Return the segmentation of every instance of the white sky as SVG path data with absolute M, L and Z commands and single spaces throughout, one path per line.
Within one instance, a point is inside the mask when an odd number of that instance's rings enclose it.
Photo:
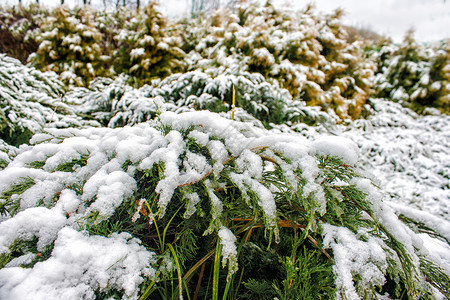
M 343 8 L 346 13 L 343 20 L 345 24 L 373 28 L 377 33 L 385 34 L 391 37 L 397 42 L 402 41 L 405 33 L 408 29 L 413 27 L 416 32 L 415 36 L 418 40 L 427 41 L 440 40 L 444 38 L 450 38 L 450 1 L 446 0 L 314 0 L 310 2 L 315 2 L 318 11 L 331 11 L 338 7 Z M 305 5 L 299 5 L 299 1 L 292 0 L 291 3 L 297 3 L 296 7 L 301 7 Z M 283 3 L 287 1 L 275 0 L 276 3 Z
M 450 38 L 450 0 L 272 0 L 277 5 L 290 5 L 299 9 L 303 8 L 306 4 L 311 2 L 315 3 L 318 11 L 329 12 L 338 7 L 344 8 L 346 14 L 343 20 L 345 24 L 371 28 L 377 32 L 391 37 L 397 42 L 401 42 L 406 31 L 410 28 L 415 28 L 416 32 L 415 38 L 423 42 L 430 41 L 440 40 L 444 38 Z M 180 15 L 188 12 L 191 0 L 159 0 L 166 15 Z M 60 0 L 40 0 L 40 2 L 49 5 L 56 5 L 60 3 Z M 68 5 L 81 4 L 83 0 L 65 0 Z M 0 0 L 0 3 L 17 3 L 19 0 Z M 98 5 L 102 8 L 103 0 L 92 0 L 92 3 Z M 35 0 L 23 0 L 24 3 Z M 111 2 L 117 0 L 106 0 Z

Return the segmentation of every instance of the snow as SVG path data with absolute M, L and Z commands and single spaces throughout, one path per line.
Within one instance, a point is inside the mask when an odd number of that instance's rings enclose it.
M 16 240 L 30 240 L 34 237 L 37 237 L 37 251 L 43 251 L 46 246 L 47 246 L 55 240 L 58 233 L 68 222 L 63 213 L 57 209 L 49 209 L 42 207 L 33 207 L 19 213 L 13 218 L 8 219 L 0 223 L 0 230 L 1 234 L 0 239 L 0 253 L 8 253 L 11 251 L 7 248 Z
M 354 165 L 358 161 L 359 157 L 357 145 L 350 140 L 339 136 L 328 136 L 324 137 L 320 137 L 312 143 L 310 153 L 317 155 L 329 155 L 341 158 L 343 162 L 349 165 Z
M 188 193 L 190 194 L 185 194 L 184 197 L 189 201 L 187 206 L 186 211 L 184 215 L 184 218 L 189 218 L 195 213 L 196 209 L 195 205 L 200 202 L 200 199 L 197 193 Z
M 155 192 L 160 195 L 159 199 L 158 206 L 164 216 L 165 209 L 177 187 L 183 183 L 180 180 L 180 173 L 178 167 L 178 158 L 184 149 L 184 143 L 180 134 L 178 131 L 172 131 L 167 134 L 165 141 L 166 147 L 157 149 L 148 157 L 144 159 L 140 165 L 140 168 L 151 168 L 154 163 L 163 163 L 164 167 L 164 174 L 165 178 L 160 181 L 156 187 Z
M 259 49 L 254 49 L 252 52 L 252 56 L 255 56 L 257 59 L 257 63 L 260 63 L 266 65 L 272 65 L 275 63 L 275 59 L 271 53 L 266 49 L 268 48 L 257 48 Z
M 143 48 L 135 48 L 137 49 L 132 49 L 130 53 L 131 58 L 133 59 L 138 57 L 146 55 L 145 54 L 145 49 Z
M 431 214 L 428 212 L 416 209 L 412 207 L 393 202 L 387 202 L 388 206 L 392 208 L 397 215 L 401 214 L 404 216 L 422 223 L 428 227 L 432 229 L 443 237 L 448 241 L 450 241 L 450 222 Z
M 372 99 L 376 112 L 366 120 L 357 120 L 348 128 L 336 129 L 344 136 L 357 144 L 361 154 L 361 161 L 379 182 L 391 201 L 420 209 L 450 221 L 450 195 L 448 191 L 450 168 L 450 150 L 449 146 L 450 136 L 450 117 L 445 115 L 437 116 L 432 115 L 419 117 L 414 113 L 398 104 L 378 99 Z
M 151 278 L 156 278 L 156 271 L 149 265 L 156 262 L 154 254 L 140 245 L 138 240 L 132 238 L 130 234 L 124 233 L 119 234 L 114 233 L 108 238 L 100 236 L 90 236 L 70 228 L 64 228 L 59 231 L 51 256 L 48 260 L 36 263 L 33 268 L 7 267 L 0 270 L 0 298 L 14 300 L 25 299 L 31 297 L 36 300 L 53 299 L 65 299 L 69 300 L 86 299 L 96 299 L 94 292 L 97 290 L 116 289 L 125 291 L 122 299 L 138 299 L 138 285 L 144 281 L 143 276 L 147 276 Z
M 60 199 L 59 200 L 55 207 L 59 207 L 61 208 L 63 212 L 65 212 L 70 215 L 70 214 L 74 213 L 81 204 L 81 200 L 79 196 L 77 195 L 75 191 L 67 189 L 61 191 Z
M 214 192 L 211 181 L 207 178 L 204 182 L 206 189 L 206 190 L 211 201 L 212 207 L 212 219 L 217 222 L 223 210 L 223 205 L 221 201 Z
M 358 287 L 365 289 L 370 286 L 376 286 L 383 285 L 385 281 L 384 273 L 388 266 L 386 254 L 383 249 L 384 244 L 381 239 L 373 237 L 368 237 L 367 241 L 362 240 L 357 236 L 365 236 L 365 232 L 360 232 L 356 235 L 346 227 L 338 227 L 328 224 L 322 224 L 324 234 L 323 247 L 332 249 L 335 262 L 333 269 L 336 279 L 337 290 L 336 295 L 337 299 L 343 298 L 346 299 L 357 300 L 361 297 L 356 292 L 353 274 L 361 274 L 357 283 Z
M 206 145 L 211 154 L 212 159 L 215 161 L 213 165 L 214 174 L 216 175 L 221 172 L 223 168 L 223 164 L 228 158 L 228 153 L 224 145 L 220 142 L 215 140 L 212 140 Z
M 418 235 L 422 240 L 425 249 L 430 253 L 429 256 L 433 262 L 444 270 L 448 275 L 450 272 L 450 248 L 449 244 L 438 239 L 433 238 L 429 235 L 425 233 L 422 233 Z
M 174 271 L 173 260 L 168 256 L 158 257 L 128 233 L 113 233 L 108 236 L 91 235 L 85 230 L 91 219 L 96 224 L 111 217 L 120 205 L 138 203 L 131 220 L 136 223 L 147 206 L 146 199 L 134 199 L 139 184 L 135 177 L 138 171 L 147 171 L 157 166 L 162 172 L 154 190 L 158 212 L 147 212 L 150 227 L 156 217 L 163 217 L 176 192 L 182 194 L 186 219 L 196 214 L 203 196 L 210 202 L 212 222 L 205 234 L 217 234 L 222 253 L 222 265 L 228 264 L 229 276 L 238 270 L 236 239 L 225 213 L 229 204 L 222 201 L 220 191 L 229 188 L 221 179 L 237 188 L 249 208 L 261 211 L 261 221 L 277 234 L 277 186 L 266 181 L 263 173 L 279 165 L 292 192 L 302 189 L 302 197 L 311 199 L 311 215 L 319 218 L 327 213 L 327 203 L 317 155 L 334 155 L 359 175 L 348 183 L 365 194 L 372 210 L 363 216 L 381 224 L 405 247 L 416 269 L 419 264 L 419 254 L 424 255 L 450 274 L 450 195 L 448 191 L 450 184 L 450 117 L 438 114 L 421 117 L 397 103 L 371 98 L 365 108 L 372 113 L 367 119 L 348 120 L 349 107 L 367 98 L 373 74 L 372 63 L 362 64 L 351 74 L 343 74 L 349 62 L 356 66 L 361 58 L 356 51 L 329 28 L 322 16 L 292 15 L 292 20 L 266 20 L 267 8 L 251 8 L 256 11 L 245 25 L 237 25 L 234 14 L 222 25 L 210 29 L 213 33 L 194 46 L 199 53 L 192 52 L 188 58 L 198 70 L 171 76 L 138 89 L 126 85 L 127 78 L 121 75 L 114 79 L 97 78 L 86 88 L 72 88 L 68 94 L 54 73 L 41 73 L 0 54 L 0 96 L 4 104 L 7 126 L 36 133 L 28 145 L 15 148 L 0 141 L 1 162 L 0 185 L 1 204 L 10 201 L 19 205 L 17 214 L 9 213 L 0 217 L 0 254 L 10 254 L 17 242 L 36 243 L 36 251 L 25 250 L 0 269 L 0 299 L 23 299 L 32 295 L 36 299 L 95 299 L 95 293 L 117 289 L 124 292 L 123 299 L 137 299 L 143 277 L 158 281 L 160 272 Z M 388 262 L 399 260 L 385 242 L 383 234 L 376 236 L 366 228 L 359 228 L 357 232 L 328 224 L 318 224 L 324 236 L 323 247 L 332 249 L 338 298 L 359 299 L 358 291 L 384 283 Z M 431 81 L 428 64 L 408 62 L 404 67 L 421 78 L 413 92 L 401 86 L 394 89 L 382 74 L 375 78 L 380 87 L 390 91 L 393 99 L 400 102 L 423 97 Z M 145 56 L 145 48 L 156 43 L 152 36 L 144 35 L 130 52 L 131 57 L 138 60 Z M 339 61 L 328 61 L 317 37 L 329 44 L 337 45 Z M 398 216 L 418 221 L 437 233 L 437 237 L 401 222 Z M 277 78 L 269 83 L 262 75 L 248 73 L 248 64 L 265 67 L 264 71 Z M 79 35 L 69 35 L 62 39 L 74 51 L 82 52 Z M 230 110 L 231 86 L 236 86 L 239 106 L 232 121 Z M 306 97 L 329 111 L 324 112 L 318 107 L 308 107 L 298 97 Z M 159 49 L 168 50 L 172 45 L 172 37 L 156 44 Z M 39 48 L 51 50 L 49 55 L 58 58 L 49 41 L 43 41 Z M 77 75 L 71 70 L 62 73 L 60 78 L 76 81 Z M 7 197 L 10 187 L 28 185 L 25 191 L 18 191 Z M 121 30 L 117 36 L 118 40 L 130 39 L 131 31 Z M 433 82 L 431 91 L 446 87 L 445 82 Z M 307 63 L 293 62 L 289 55 L 306 58 Z M 295 97 L 278 85 L 294 86 Z M 344 91 L 355 90 L 356 97 L 344 99 Z M 49 249 L 49 258 L 36 263 L 41 254 Z M 253 43 L 257 36 L 265 47 L 256 49 Z M 220 114 L 199 110 L 223 107 Z M 315 128 L 299 122 L 309 119 L 318 124 Z M 99 121 L 87 122 L 76 114 L 86 115 Z M 79 24 L 84 36 L 96 36 Z M 388 62 L 387 70 L 399 62 L 397 57 Z M 41 36 L 48 38 L 58 33 L 56 29 Z M 241 53 L 246 47 L 252 49 L 250 57 Z M 94 75 L 94 66 L 88 62 L 86 69 Z M 279 121 L 272 118 L 275 111 L 283 115 Z M 266 31 L 268 24 L 282 24 Z M 60 168 L 74 163 L 71 171 Z M 42 168 L 32 168 L 35 162 L 42 163 Z M 92 128 L 106 123 L 109 128 Z M 193 187 L 204 189 L 197 194 Z M 226 43 L 236 43 L 227 49 Z M 38 77 L 47 78 L 45 84 Z
M 189 133 L 189 137 L 191 137 L 198 143 L 203 146 L 205 146 L 208 144 L 209 140 L 209 135 L 206 133 L 201 132 L 196 130 L 194 130 Z
M 236 238 L 232 231 L 223 225 L 218 232 L 218 235 L 220 239 L 220 243 L 222 246 L 221 252 L 222 256 L 222 263 L 225 267 L 227 260 L 229 265 L 229 276 L 235 272 L 238 268 L 237 261 L 237 255 Z
M 100 217 L 107 219 L 112 215 L 117 207 L 121 204 L 123 200 L 131 197 L 136 188 L 136 183 L 134 179 L 121 170 L 114 171 L 108 174 L 104 169 L 100 170 L 89 179 L 84 186 L 82 198 L 84 201 L 88 201 L 95 196 L 95 200 L 89 207 L 89 212 L 98 212 Z

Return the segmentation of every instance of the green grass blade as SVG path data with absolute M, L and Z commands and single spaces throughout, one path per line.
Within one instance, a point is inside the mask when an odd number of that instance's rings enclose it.
M 171 244 L 167 244 L 167 245 L 173 256 L 177 267 L 177 272 L 179 284 L 178 285 L 179 299 L 182 300 L 183 287 L 183 283 L 181 267 L 176 253 L 172 245 Z
M 213 291 L 212 300 L 218 300 L 218 292 L 219 278 L 220 264 L 220 260 L 221 248 L 220 243 L 217 243 L 216 251 L 215 256 L 214 264 L 213 281 Z

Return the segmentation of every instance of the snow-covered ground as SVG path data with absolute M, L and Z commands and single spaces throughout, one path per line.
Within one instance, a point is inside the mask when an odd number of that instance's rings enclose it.
M 380 99 L 370 99 L 372 114 L 366 119 L 360 119 L 344 125 L 329 125 L 317 127 L 306 127 L 302 125 L 297 125 L 292 127 L 310 139 L 316 139 L 325 135 L 346 137 L 358 145 L 360 152 L 360 162 L 386 194 L 387 199 L 394 203 L 406 205 L 450 221 L 450 116 L 441 114 L 421 116 L 397 103 Z M 293 132 L 285 126 L 275 126 L 277 131 Z
M 441 217 L 450 222 L 450 115 L 436 115 L 420 116 L 396 103 L 380 100 L 372 100 L 376 113 L 367 120 L 356 120 L 349 129 L 341 134 L 356 142 L 360 148 L 362 161 L 371 173 L 379 179 L 381 187 L 390 197 L 393 202 L 406 204 Z

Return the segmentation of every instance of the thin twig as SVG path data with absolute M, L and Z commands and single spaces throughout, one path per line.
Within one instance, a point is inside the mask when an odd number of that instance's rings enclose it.
M 330 256 L 326 250 L 320 247 L 318 243 L 314 238 L 309 235 L 307 235 L 308 239 L 317 247 L 320 248 L 322 253 L 323 253 L 334 265 L 335 263 L 334 259 Z

